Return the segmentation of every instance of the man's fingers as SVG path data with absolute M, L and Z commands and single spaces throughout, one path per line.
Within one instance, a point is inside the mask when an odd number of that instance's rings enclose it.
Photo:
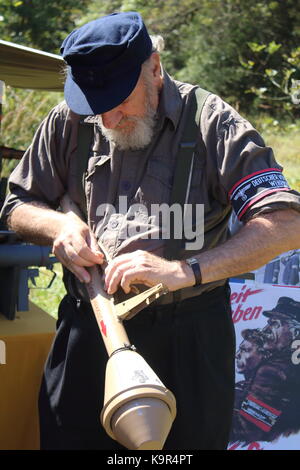
M 93 243 L 93 249 L 89 246 L 83 237 L 79 237 L 72 240 L 72 246 L 74 249 L 80 260 L 80 264 L 82 265 L 91 266 L 95 264 L 102 264 L 104 257 L 103 253 L 98 249 L 96 249 L 96 242 Z M 81 264 L 83 262 L 88 264 Z
M 119 285 L 122 287 L 125 293 L 129 293 L 133 284 L 143 284 L 146 286 L 151 287 L 161 282 L 168 290 L 173 291 L 181 287 L 186 274 L 180 262 L 176 261 L 169 261 L 150 253 L 145 252 L 141 250 L 128 254 L 121 255 L 112 260 L 105 270 L 105 282 L 108 294 L 114 294 L 117 290 Z
M 103 255 L 91 256 L 84 248 L 78 251 L 70 244 L 64 245 L 63 243 L 56 245 L 54 250 L 54 254 L 61 256 L 64 260 L 65 264 L 70 262 L 75 264 L 79 266 L 92 266 L 98 262 L 102 263 L 103 259 Z
M 149 287 L 151 287 L 156 284 L 152 283 L 149 279 L 147 280 L 144 276 L 142 281 L 137 272 L 136 269 L 128 269 L 123 275 L 120 282 L 120 285 L 123 289 L 126 294 L 129 294 L 131 290 L 131 285 L 135 283 L 141 282 L 145 285 Z
M 109 263 L 105 270 L 105 285 L 109 294 L 113 294 L 117 289 L 117 287 L 120 282 L 125 271 L 132 268 L 132 260 L 128 258 L 128 254 L 122 255 L 117 258 Z
M 110 262 L 105 270 L 105 282 L 108 294 L 114 294 L 117 290 L 119 283 L 126 293 L 130 293 L 130 285 L 136 282 L 141 282 L 148 286 L 154 285 L 149 276 L 149 262 L 147 262 L 147 258 L 148 254 L 138 249 L 136 252 L 128 254 L 128 253 L 119 256 Z
M 75 252 L 73 252 L 73 256 L 69 255 L 66 251 L 65 247 L 63 246 L 62 246 L 54 252 L 56 256 L 62 264 L 68 268 L 79 280 L 81 282 L 87 283 L 90 282 L 90 276 L 87 270 L 83 267 L 84 265 L 81 266 L 77 264 L 76 265 L 72 259 L 72 256 L 74 260 L 77 256 Z
M 125 293 L 129 293 L 131 290 L 131 284 L 138 282 L 142 283 L 149 287 L 154 285 L 151 278 L 151 270 L 146 264 L 144 258 L 136 251 L 136 256 L 132 256 L 132 254 L 124 254 L 111 261 L 105 270 L 105 283 L 108 294 L 113 294 L 117 291 L 119 284 L 123 289 Z
M 109 280 L 110 281 L 105 280 L 105 286 L 106 284 L 108 294 L 114 294 L 117 290 L 118 286 L 121 281 L 123 274 L 123 272 L 121 268 L 116 268 L 113 272 Z
M 53 250 L 54 254 L 59 255 L 63 258 L 65 264 L 71 262 L 79 266 L 92 266 L 96 264 L 102 264 L 104 260 L 104 255 L 100 251 L 96 249 L 96 243 L 92 246 L 95 246 L 94 250 L 89 247 L 85 237 L 90 239 L 85 232 L 82 234 L 75 231 L 69 230 L 66 235 L 64 232 L 61 236 L 56 239 L 53 245 Z
M 95 264 L 102 264 L 104 260 L 104 255 L 100 252 L 95 252 L 91 250 L 88 246 L 84 246 L 78 249 L 76 245 L 72 247 L 74 251 L 75 255 L 73 257 L 73 261 L 77 264 L 84 266 L 91 266 Z

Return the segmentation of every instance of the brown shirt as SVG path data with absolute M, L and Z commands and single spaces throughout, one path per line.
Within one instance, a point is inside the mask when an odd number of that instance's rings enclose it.
M 94 123 L 94 139 L 91 145 L 87 172 L 85 178 L 89 225 L 105 245 L 111 256 L 140 249 L 163 255 L 165 240 L 160 238 L 160 219 L 152 212 L 153 204 L 169 203 L 176 156 L 187 117 L 187 106 L 194 86 L 174 81 L 164 72 L 164 84 L 161 92 L 155 133 L 151 143 L 146 149 L 135 151 L 121 151 L 104 139 L 97 124 L 97 117 L 89 116 L 84 121 Z M 188 199 L 188 204 L 202 204 L 204 209 L 204 243 L 202 248 L 186 250 L 184 240 L 178 258 L 187 258 L 198 252 L 215 246 L 228 238 L 228 222 L 233 207 L 239 218 L 243 222 L 259 213 L 290 207 L 300 211 L 300 195 L 296 191 L 290 190 L 273 155 L 271 148 L 266 147 L 261 137 L 248 121 L 243 118 L 218 96 L 210 94 L 203 108 Z M 64 102 L 54 108 L 39 127 L 31 145 L 20 163 L 11 175 L 9 182 L 10 193 L 2 211 L 2 216 L 7 217 L 14 208 L 23 203 L 34 201 L 44 201 L 57 210 L 61 196 L 67 191 L 75 202 L 79 203 L 76 153 L 79 116 L 72 112 Z M 220 281 L 195 288 L 185 289 L 184 297 L 189 297 L 224 283 Z M 190 229 L 195 231 L 200 218 L 194 214 Z

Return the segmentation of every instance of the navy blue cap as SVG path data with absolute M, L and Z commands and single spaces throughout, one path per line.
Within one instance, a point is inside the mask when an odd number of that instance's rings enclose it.
M 101 114 L 121 104 L 131 93 L 135 87 L 139 78 L 142 64 L 150 55 L 152 51 L 152 42 L 141 17 L 138 12 L 128 12 L 124 13 L 116 13 L 96 19 L 73 31 L 63 42 L 61 48 L 61 53 L 68 66 L 68 72 L 65 84 L 65 98 L 68 105 L 76 114 L 89 115 Z

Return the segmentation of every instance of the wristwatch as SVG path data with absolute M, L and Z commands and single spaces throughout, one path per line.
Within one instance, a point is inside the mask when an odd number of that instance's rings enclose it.
M 195 279 L 195 283 L 194 286 L 197 286 L 201 285 L 202 281 L 202 279 L 200 267 L 198 260 L 195 258 L 189 258 L 185 260 L 188 265 L 192 268 L 194 275 Z

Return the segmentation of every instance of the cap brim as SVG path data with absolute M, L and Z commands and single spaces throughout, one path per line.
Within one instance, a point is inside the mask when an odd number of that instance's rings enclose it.
M 141 70 L 141 65 L 135 69 L 130 71 L 125 77 L 120 76 L 119 78 L 105 84 L 101 87 L 93 88 L 80 86 L 74 81 L 69 73 L 65 82 L 64 91 L 65 100 L 70 109 L 74 112 L 81 115 L 95 115 L 104 113 L 114 108 L 122 103 L 131 93 L 137 84 Z
M 287 319 L 285 318 L 290 318 L 290 315 L 280 312 L 274 311 L 273 311 L 264 311 L 262 312 L 264 316 L 269 317 L 276 316 L 280 318 Z

